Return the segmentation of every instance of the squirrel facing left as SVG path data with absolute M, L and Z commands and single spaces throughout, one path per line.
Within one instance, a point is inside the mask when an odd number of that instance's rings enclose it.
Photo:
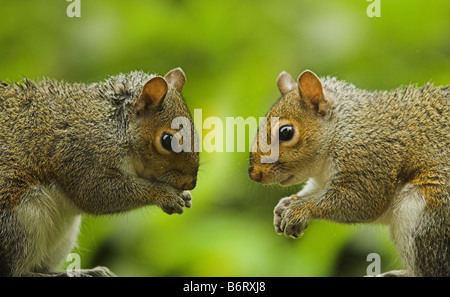
M 56 270 L 75 244 L 82 214 L 102 215 L 119 213 L 149 205 L 156 205 L 169 214 L 183 212 L 183 207 L 191 207 L 191 190 L 195 188 L 199 163 L 199 154 L 194 149 L 196 133 L 189 110 L 181 94 L 186 79 L 184 73 L 179 67 L 167 73 L 164 77 L 136 71 L 111 77 L 102 82 L 89 84 L 75 84 L 46 79 L 35 83 L 25 78 L 22 83 L 10 84 L 0 81 L 0 276 L 68 276 L 67 272 Z M 172 128 L 172 121 L 179 117 L 183 118 L 192 138 L 190 150 L 175 150 L 173 146 L 185 139 L 176 137 L 180 127 Z M 106 266 L 80 270 L 81 276 L 110 276 L 114 275 Z
M 439 87 L 429 83 L 422 87 L 410 85 L 390 91 L 368 91 L 332 77 L 319 78 L 313 71 L 304 70 L 295 81 L 286 71 L 280 74 L 276 82 L 281 96 L 269 111 L 266 118 L 270 120 L 260 126 L 250 157 L 249 174 L 253 180 L 264 184 L 277 183 L 290 186 L 308 180 L 303 189 L 297 194 L 281 199 L 274 210 L 274 225 L 276 232 L 297 238 L 302 234 L 310 221 L 320 219 L 349 224 L 374 222 L 388 224 L 400 258 L 406 270 L 386 272 L 379 276 L 450 276 L 450 90 L 449 86 Z M 273 136 L 279 136 L 267 151 L 267 140 Z M 278 159 L 273 158 L 272 148 Z M 266 152 L 272 153 L 269 158 Z

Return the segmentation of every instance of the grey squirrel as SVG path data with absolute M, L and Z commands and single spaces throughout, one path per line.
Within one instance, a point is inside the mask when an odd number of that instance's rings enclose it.
M 353 85 L 330 77 L 319 79 L 313 72 L 306 70 L 295 80 L 284 71 L 279 76 L 277 82 L 281 97 L 268 112 L 267 118 L 279 117 L 278 125 L 261 126 L 254 144 L 255 148 L 250 156 L 249 175 L 251 179 L 265 184 L 274 183 L 289 185 L 307 182 L 302 191 L 292 196 L 281 199 L 274 210 L 274 225 L 276 232 L 297 238 L 302 234 L 310 220 L 322 219 L 343 223 L 357 223 L 376 222 L 389 224 L 394 242 L 406 270 L 385 275 L 434 276 L 450 276 L 450 128 L 449 124 L 450 104 L 450 87 L 436 87 L 429 83 L 422 87 L 411 85 L 391 91 L 379 91 L 371 92 L 359 89 Z M 272 163 L 261 163 L 261 156 L 267 155 L 260 149 L 259 138 L 278 136 L 278 159 Z
M 200 156 L 193 149 L 177 153 L 173 151 L 173 138 L 177 131 L 171 127 L 172 120 L 177 117 L 189 118 L 191 135 L 195 136 L 191 115 L 181 94 L 186 78 L 182 70 L 178 68 L 169 72 L 163 77 L 136 71 L 111 77 L 103 82 L 88 84 L 73 84 L 47 79 L 37 82 L 24 79 L 23 83 L 10 84 L 0 81 L 0 276 L 63 276 L 67 273 L 55 270 L 75 244 L 82 214 L 102 215 L 118 213 L 148 205 L 157 205 L 166 213 L 183 213 L 183 207 L 191 207 L 191 197 L 189 190 L 195 188 Z M 83 276 L 115 275 L 105 267 L 98 267 L 93 269 L 80 271 Z

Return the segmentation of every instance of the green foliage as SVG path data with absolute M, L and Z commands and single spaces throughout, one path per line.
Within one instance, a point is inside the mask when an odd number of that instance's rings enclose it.
M 24 76 L 34 79 L 44 76 L 71 81 L 91 82 L 103 79 L 109 75 L 137 69 L 162 74 L 175 67 L 182 67 L 188 78 L 183 94 L 190 109 L 203 108 L 203 117 L 262 117 L 279 95 L 275 82 L 277 76 L 284 69 L 295 77 L 307 67 L 322 76 L 333 75 L 367 89 L 388 89 L 413 82 L 423 84 L 429 80 L 441 85 L 448 84 L 450 76 L 450 24 L 448 16 L 450 2 L 445 0 L 425 1 L 381 0 L 381 18 L 369 18 L 365 11 L 370 2 L 363 0 L 340 1 L 322 0 L 243 1 L 239 0 L 217 1 L 184 0 L 160 1 L 125 1 L 111 0 L 81 1 L 81 18 L 70 18 L 66 15 L 67 1 L 0 1 L 0 80 L 19 80 Z M 400 268 L 385 227 L 345 226 L 327 222 L 312 222 L 301 239 L 295 240 L 276 235 L 272 226 L 272 210 L 279 199 L 300 190 L 301 186 L 285 188 L 255 184 L 247 178 L 248 153 L 202 153 L 198 185 L 193 192 L 193 207 L 181 215 L 168 216 L 158 209 L 150 207 L 124 214 L 101 218 L 86 217 L 83 223 L 77 252 L 81 254 L 82 266 L 106 265 L 121 276 L 322 276 L 365 275 L 367 265 L 366 256 L 373 251 L 381 255 L 383 270 Z

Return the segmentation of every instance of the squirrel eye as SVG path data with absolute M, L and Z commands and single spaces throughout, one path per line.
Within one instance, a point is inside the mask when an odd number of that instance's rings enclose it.
M 166 133 L 164 133 L 161 138 L 161 144 L 163 148 L 169 151 L 173 151 L 172 146 L 172 141 L 173 135 Z
M 279 140 L 282 141 L 288 141 L 292 139 L 294 135 L 294 128 L 290 125 L 286 125 L 279 128 Z

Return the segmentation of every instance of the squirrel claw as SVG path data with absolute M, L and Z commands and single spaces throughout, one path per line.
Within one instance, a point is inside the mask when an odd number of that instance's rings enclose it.
M 187 208 L 190 208 L 192 205 L 192 196 L 189 191 L 183 191 L 181 195 L 181 197 L 184 201 L 185 205 L 183 205 Z
M 294 195 L 281 199 L 277 205 L 274 210 L 274 225 L 275 231 L 279 234 L 283 234 L 288 237 L 297 238 L 301 236 L 303 232 L 307 227 L 308 218 L 302 207 L 305 203 L 298 199 L 298 197 Z
M 174 197 L 171 197 L 164 201 L 164 203 L 160 206 L 163 211 L 168 214 L 171 214 L 176 213 L 181 214 L 183 213 L 183 209 L 184 207 L 189 208 L 192 206 L 191 199 L 192 201 L 192 197 L 189 191 L 182 191 L 184 192 L 180 193 Z

